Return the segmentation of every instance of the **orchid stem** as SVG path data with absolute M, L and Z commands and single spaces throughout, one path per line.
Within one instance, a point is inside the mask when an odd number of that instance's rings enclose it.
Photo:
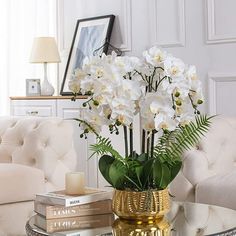
M 124 136 L 125 150 L 125 157 L 128 157 L 128 145 L 127 132 L 127 127 L 125 126 L 123 126 L 124 130 Z
M 132 124 L 129 130 L 130 138 L 130 156 L 133 156 L 133 129 Z
M 143 130 L 142 133 L 142 150 L 141 148 L 142 153 L 145 153 L 145 130 Z
M 152 131 L 151 142 L 151 158 L 153 158 L 154 150 L 154 143 L 155 135 L 155 131 Z
M 147 152 L 147 156 L 149 160 L 149 156 L 150 146 L 149 148 L 150 144 L 150 137 L 149 136 L 150 132 L 148 130 L 147 135 L 147 146 L 146 144 Z

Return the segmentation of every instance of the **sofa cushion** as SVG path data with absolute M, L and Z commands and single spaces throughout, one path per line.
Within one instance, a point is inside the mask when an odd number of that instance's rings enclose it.
M 26 235 L 25 230 L 25 225 L 27 221 L 31 216 L 35 214 L 34 211 L 34 202 L 32 201 L 27 201 L 25 202 L 20 202 L 0 205 L 0 235 L 3 236 L 21 236 Z
M 199 183 L 196 187 L 196 202 L 209 204 L 214 205 L 216 205 L 229 208 L 236 210 L 236 190 L 235 192 L 236 184 L 236 171 L 232 171 L 232 172 L 226 174 L 216 175 L 205 180 Z
M 35 194 L 38 193 L 44 192 L 44 174 L 41 170 L 31 167 L 18 164 L 6 163 L 1 163 L 0 166 L 0 204 L 4 204 L 7 203 L 24 201 L 31 200 L 35 199 Z

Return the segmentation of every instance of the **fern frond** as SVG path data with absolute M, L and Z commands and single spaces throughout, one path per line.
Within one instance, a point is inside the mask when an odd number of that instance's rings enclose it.
M 189 124 L 179 128 L 172 132 L 168 132 L 168 133 L 163 135 L 160 140 L 158 144 L 155 146 L 154 153 L 154 157 L 158 157 L 170 163 L 179 160 L 184 151 L 189 149 L 197 143 L 204 134 L 206 132 L 207 132 L 209 128 L 211 123 L 210 120 L 212 117 L 208 117 L 206 115 L 202 116 L 196 116 L 195 121 L 196 122 L 190 122 Z
M 95 155 L 97 155 L 101 156 L 105 154 L 109 154 L 114 157 L 114 158 L 119 160 L 123 162 L 124 162 L 124 160 L 120 154 L 119 153 L 119 152 L 114 149 L 109 138 L 101 137 L 102 136 L 97 136 L 97 143 L 90 145 L 90 149 L 93 153 L 92 154 L 89 158 L 90 158 Z

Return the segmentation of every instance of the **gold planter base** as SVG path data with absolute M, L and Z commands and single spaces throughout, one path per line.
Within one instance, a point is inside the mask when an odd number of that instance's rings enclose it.
M 142 235 L 149 236 L 169 236 L 170 234 L 170 224 L 163 218 L 159 218 L 154 221 L 147 223 L 140 221 L 130 221 L 118 219 L 114 222 L 112 228 L 114 236 L 138 236 Z
M 170 209 L 170 203 L 168 189 L 157 191 L 145 191 L 141 192 L 129 191 L 115 190 L 112 201 L 112 209 L 115 214 L 119 217 L 123 219 L 132 220 L 139 220 L 145 222 L 159 218 L 163 217 Z

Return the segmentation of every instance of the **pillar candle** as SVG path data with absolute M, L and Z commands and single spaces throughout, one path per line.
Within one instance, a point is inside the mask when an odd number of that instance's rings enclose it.
M 77 195 L 79 195 L 84 194 L 85 190 L 85 183 L 84 172 L 68 172 L 70 173 L 66 173 L 65 180 L 65 186 L 66 194 Z

